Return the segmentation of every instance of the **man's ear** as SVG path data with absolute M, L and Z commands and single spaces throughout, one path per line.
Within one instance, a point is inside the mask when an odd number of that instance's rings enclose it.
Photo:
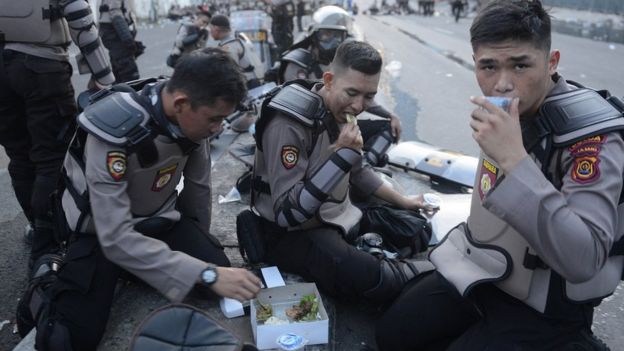
M 560 58 L 560 51 L 558 50 L 552 50 L 549 57 L 548 67 L 549 73 L 550 76 L 554 75 L 557 71 L 558 65 Z
M 331 87 L 333 83 L 335 76 L 331 71 L 326 71 L 325 73 L 324 71 L 322 78 L 323 78 L 324 88 L 327 90 L 331 90 Z
M 186 94 L 182 93 L 177 93 L 179 94 L 174 95 L 173 101 L 173 105 L 175 113 L 181 113 L 185 108 L 190 107 L 190 100 L 188 96 Z

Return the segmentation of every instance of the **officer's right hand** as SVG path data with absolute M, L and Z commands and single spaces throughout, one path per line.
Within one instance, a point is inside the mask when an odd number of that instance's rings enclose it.
M 92 90 L 100 90 L 107 89 L 111 87 L 111 85 L 104 85 L 98 82 L 97 81 L 94 77 L 91 77 L 88 83 L 87 84 L 87 89 Z
M 216 269 L 218 278 L 210 287 L 213 291 L 220 296 L 235 299 L 241 302 L 254 298 L 261 288 L 262 284 L 260 279 L 252 273 L 245 269 L 229 267 L 217 267 Z
M 334 145 L 334 149 L 337 150 L 344 147 L 354 149 L 361 152 L 363 145 L 363 141 L 362 137 L 361 132 L 357 124 L 353 123 L 345 123 L 341 131 L 337 140 Z

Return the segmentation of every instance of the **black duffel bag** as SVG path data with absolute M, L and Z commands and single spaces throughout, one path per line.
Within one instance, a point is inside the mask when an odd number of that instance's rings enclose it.
M 427 220 L 418 211 L 394 208 L 387 206 L 372 206 L 362 209 L 363 215 L 360 224 L 360 233 L 366 233 L 371 232 L 380 234 L 385 242 L 390 248 L 395 250 L 403 256 L 409 256 L 416 253 L 425 251 L 427 248 L 432 235 L 431 227 Z

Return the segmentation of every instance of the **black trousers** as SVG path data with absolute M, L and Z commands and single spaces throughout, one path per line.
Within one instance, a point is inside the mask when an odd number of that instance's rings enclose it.
M 108 49 L 112 68 L 115 77 L 116 83 L 120 83 L 129 81 L 139 79 L 139 74 L 138 69 L 134 55 L 134 50 L 132 50 L 122 42 L 112 25 L 108 23 L 101 23 L 100 25 L 99 32 L 104 46 Z
M 404 289 L 402 293 L 377 323 L 376 338 L 380 350 L 511 350 L 515 351 L 550 350 L 576 350 L 568 346 L 574 340 L 582 340 L 582 334 L 590 331 L 593 308 L 588 305 L 580 305 L 572 306 L 559 316 L 546 316 L 503 292 L 492 284 L 484 284 L 474 288 L 469 299 L 461 297 L 455 288 L 441 275 L 434 271 L 411 281 Z
M 59 279 L 52 288 L 50 320 L 56 320 L 63 324 L 69 329 L 73 350 L 95 350 L 104 332 L 109 316 L 116 284 L 122 270 L 110 261 L 104 257 L 96 237 L 92 235 L 80 235 L 69 245 L 65 263 L 59 274 Z M 166 242 L 172 250 L 184 252 L 203 261 L 213 263 L 219 266 L 230 266 L 230 263 L 217 239 L 203 232 L 194 220 L 183 217 L 171 230 L 153 237 Z
M 380 275 L 380 262 L 375 256 L 358 250 L 344 240 L 340 231 L 333 227 L 328 226 L 301 231 L 286 232 L 266 221 L 263 230 L 265 236 L 266 262 L 273 265 L 277 265 L 281 270 L 297 274 L 307 280 L 316 282 L 321 290 L 335 297 L 361 297 L 364 292 L 373 288 L 378 284 Z
M 68 62 L 52 60 L 4 49 L 0 66 L 0 143 L 4 148 L 10 160 L 8 170 L 17 199 L 29 221 L 41 220 L 49 221 L 48 214 L 50 207 L 49 195 L 56 187 L 61 167 L 72 133 L 77 110 L 74 98 L 74 90 L 71 84 L 72 68 Z M 52 238 L 43 238 L 36 234 L 34 239 L 33 251 L 47 245 Z

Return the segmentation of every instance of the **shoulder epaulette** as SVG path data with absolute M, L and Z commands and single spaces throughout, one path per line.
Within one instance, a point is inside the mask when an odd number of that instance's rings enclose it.
M 268 105 L 269 108 L 279 111 L 295 119 L 306 126 L 311 127 L 315 124 L 315 120 L 322 117 L 323 103 L 321 96 L 298 84 L 291 84 L 282 88 L 271 100 Z
M 540 109 L 540 117 L 552 134 L 554 146 L 565 146 L 583 139 L 589 136 L 601 134 L 624 129 L 624 115 L 620 110 L 597 92 L 591 89 L 582 88 L 547 97 Z
M 115 92 L 104 97 L 90 105 L 78 117 L 78 123 L 80 127 L 97 138 L 111 144 L 121 146 L 135 146 L 151 135 L 151 131 L 147 126 L 150 116 L 143 106 L 136 100 L 140 98 L 139 94 L 128 92 Z

